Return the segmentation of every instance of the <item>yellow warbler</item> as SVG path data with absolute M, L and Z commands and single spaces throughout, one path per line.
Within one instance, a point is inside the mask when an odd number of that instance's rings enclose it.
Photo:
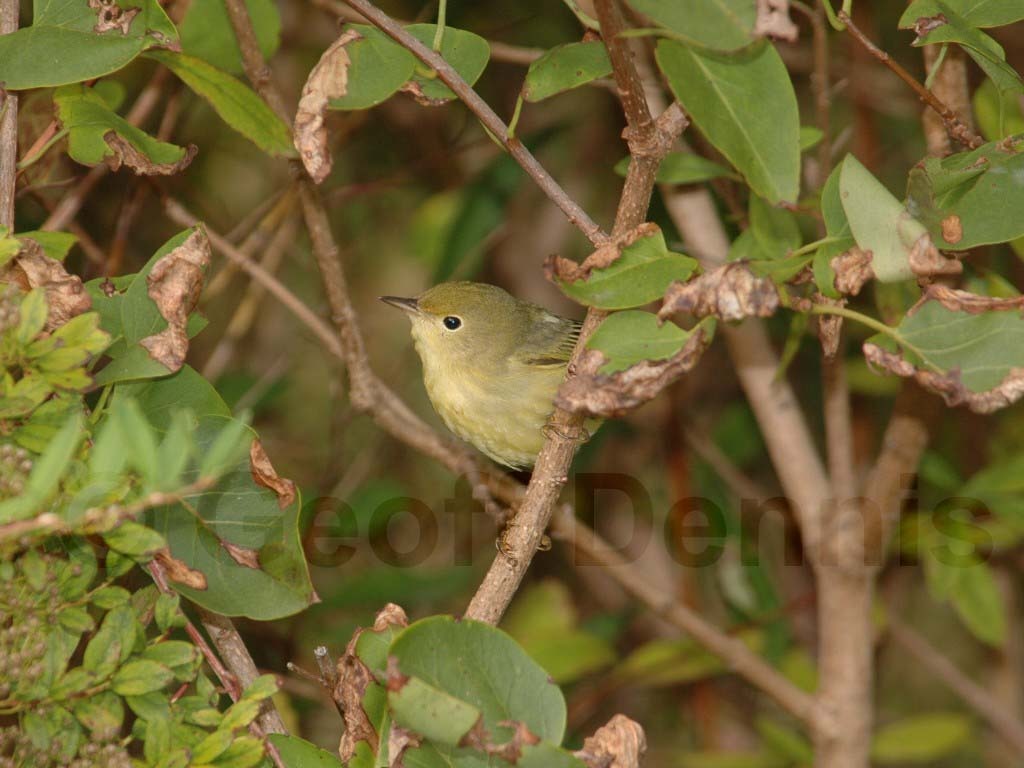
M 496 286 L 471 282 L 441 283 L 416 298 L 384 296 L 381 300 L 404 311 L 411 321 L 415 347 L 422 361 L 425 387 L 435 409 L 453 432 L 496 461 L 515 469 L 533 466 L 544 440 L 543 429 L 554 409 L 553 401 L 580 331 L 580 322 L 556 316 L 539 306 L 518 299 Z

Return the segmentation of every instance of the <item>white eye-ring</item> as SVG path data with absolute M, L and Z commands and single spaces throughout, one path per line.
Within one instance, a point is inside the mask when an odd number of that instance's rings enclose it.
M 453 331 L 458 330 L 462 325 L 462 320 L 456 316 L 445 316 L 442 321 L 444 325 L 448 330 Z

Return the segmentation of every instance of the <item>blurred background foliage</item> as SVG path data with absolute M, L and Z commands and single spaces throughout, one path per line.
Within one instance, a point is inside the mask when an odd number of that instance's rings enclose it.
M 281 475 L 294 479 L 303 491 L 303 539 L 320 602 L 295 617 L 270 623 L 239 623 L 259 666 L 280 671 L 289 660 L 311 670 L 313 646 L 324 644 L 336 651 L 389 600 L 413 616 L 462 611 L 492 556 L 496 531 L 456 477 L 387 436 L 347 403 L 343 372 L 305 328 L 218 257 L 200 307 L 210 324 L 193 342 L 188 362 L 209 376 L 235 413 L 246 410 Z M 424 417 L 443 430 L 425 396 L 405 320 L 375 300 L 380 294 L 413 295 L 444 279 L 490 281 L 566 315 L 581 314 L 544 276 L 541 264 L 550 253 L 582 259 L 588 244 L 484 133 L 460 103 L 426 109 L 401 93 L 373 110 L 328 114 L 334 167 L 323 188 L 374 368 Z M 811 576 L 786 510 L 763 512 L 740 504 L 741 497 L 780 495 L 756 426 L 719 342 L 690 376 L 628 418 L 607 424 L 576 458 L 576 473 L 622 473 L 638 479 L 650 501 L 634 507 L 621 491 L 580 489 L 576 504 L 604 535 L 627 548 L 646 575 L 767 655 L 803 686 L 813 688 L 814 598 Z M 704 651 L 628 599 L 601 571 L 558 544 L 537 558 L 503 625 L 563 687 L 568 700 L 570 742 L 621 711 L 645 725 L 650 764 L 714 768 L 765 768 L 809 763 L 809 748 L 791 721 Z M 879 628 L 888 603 L 1020 718 L 1024 709 L 1024 629 L 1021 618 L 1024 410 L 1020 404 L 989 417 L 944 409 L 880 590 Z M 164 215 L 160 199 L 174 196 L 215 231 L 261 256 L 281 229 L 292 232 L 270 266 L 311 308 L 327 313 L 309 244 L 297 226 L 287 164 L 269 159 L 216 118 L 207 104 L 173 80 L 144 129 L 202 150 L 185 173 L 154 182 L 122 172 L 100 178 L 77 218 L 82 243 L 66 262 L 83 279 L 136 271 L 179 227 Z M 879 644 L 877 762 L 961 766 L 1015 764 L 958 700 L 895 643 Z M 830 33 L 834 157 L 851 151 L 898 196 L 910 167 L 925 154 L 918 100 L 896 78 L 841 34 Z M 626 153 L 621 110 L 608 81 L 523 108 L 517 134 L 598 222 L 611 222 L 621 182 L 613 167 Z M 338 33 L 335 2 L 250 2 L 277 82 L 293 105 L 308 72 Z M 447 23 L 497 42 L 540 49 L 580 39 L 580 25 L 565 5 L 537 0 L 451 1 Z M 922 566 L 919 545 L 960 525 L 979 538 L 988 580 L 945 600 L 933 564 Z M 856 456 L 862 467 L 873 457 L 899 382 L 869 372 L 861 356 L 850 353 Z M 37 229 L 82 169 L 53 151 L 28 169 L 19 195 L 17 232 Z M 793 351 L 787 375 L 813 420 L 820 413 L 819 350 L 805 328 L 780 315 L 769 321 L 776 343 Z M 293 675 L 284 686 L 295 731 L 331 750 L 342 723 L 318 688 Z M 903 4 L 860 2 L 854 17 L 867 35 L 923 80 L 921 55 L 897 24 Z M 803 15 L 793 14 L 802 34 L 796 44 L 777 44 L 797 88 L 803 124 L 813 124 L 811 35 Z M 526 67 L 494 57 L 475 87 L 500 115 L 511 116 Z M 1002 488 L 970 522 L 951 516 L 939 531 L 932 512 L 949 496 L 970 496 L 972 478 L 986 467 L 1003 475 L 974 489 Z M 225 57 L 220 66 L 241 72 L 229 42 L 208 53 L 190 47 L 189 28 L 208 24 L 211 0 L 168 3 L 188 52 Z M 1024 267 L 1010 246 L 977 248 L 975 280 L 1024 284 Z M 22 101 L 22 146 L 28 146 L 52 118 L 50 93 L 34 90 Z M 736 185 L 713 182 L 716 203 L 735 238 L 745 207 Z M 115 75 L 131 104 L 154 75 L 155 63 L 141 58 Z M 1024 69 L 1024 34 L 1019 24 L 991 31 L 1016 69 Z M 389 1 L 381 5 L 396 19 L 433 21 L 435 6 Z M 863 300 L 885 310 L 907 304 L 893 286 L 876 283 Z M 687 252 L 656 196 L 650 218 L 662 227 L 673 250 Z M 431 513 L 416 522 L 403 498 L 419 499 Z M 704 155 L 722 160 L 694 130 L 686 135 Z M 848 328 L 852 349 L 868 334 L 855 325 Z M 677 500 L 701 498 L 690 517 Z M 995 622 L 1004 626 L 998 637 L 984 636 Z M 971 69 L 972 88 L 982 83 L 981 71 Z

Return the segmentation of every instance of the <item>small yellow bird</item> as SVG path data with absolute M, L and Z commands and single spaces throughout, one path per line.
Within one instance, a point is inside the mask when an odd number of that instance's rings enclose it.
M 379 299 L 404 311 L 411 320 L 413 341 L 423 364 L 424 381 L 429 399 L 450 430 L 499 463 L 517 469 L 532 467 L 544 441 L 543 429 L 554 409 L 554 396 L 563 379 L 582 324 L 576 321 L 559 317 L 538 306 L 518 299 L 494 285 L 462 281 L 439 284 L 416 298 L 384 296 Z

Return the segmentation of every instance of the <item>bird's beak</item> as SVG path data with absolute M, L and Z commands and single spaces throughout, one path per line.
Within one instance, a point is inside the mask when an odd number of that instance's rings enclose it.
M 382 296 L 378 298 L 383 302 L 398 308 L 410 314 L 418 314 L 420 311 L 418 304 L 417 299 L 391 296 Z

